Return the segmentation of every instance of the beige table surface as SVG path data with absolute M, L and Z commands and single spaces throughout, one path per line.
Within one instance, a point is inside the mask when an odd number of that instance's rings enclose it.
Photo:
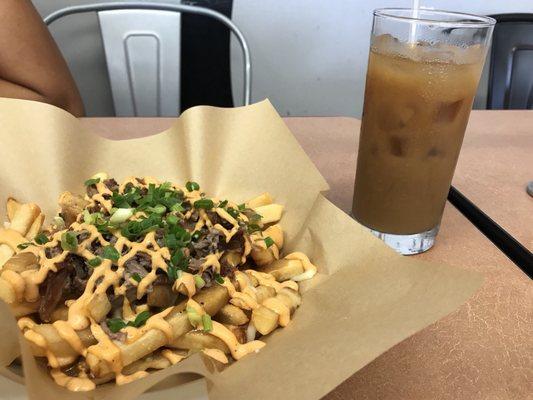
M 533 252 L 533 198 L 527 194 L 525 189 L 528 182 L 533 180 L 533 111 L 476 111 L 472 112 L 467 132 L 464 141 L 453 184 L 460 191 L 526 247 Z
M 515 400 L 530 399 L 533 392 L 533 285 L 522 272 L 451 205 L 447 203 L 438 240 L 433 250 L 415 257 L 431 261 L 441 261 L 479 271 L 486 277 L 484 285 L 468 302 L 455 312 L 394 347 L 353 376 L 328 395 L 326 399 L 395 399 L 504 399 Z M 532 180 L 533 144 L 533 112 L 505 111 L 473 111 L 454 182 L 464 194 L 478 204 L 500 224 L 523 243 L 531 246 L 533 201 L 525 196 L 524 187 L 527 180 Z M 288 125 L 331 186 L 330 199 L 344 210 L 349 210 L 352 196 L 358 134 L 360 122 L 354 118 L 330 117 L 285 118 Z M 161 131 L 170 126 L 172 119 L 152 119 L 86 118 L 81 121 L 89 129 L 104 136 L 117 138 L 137 137 Z

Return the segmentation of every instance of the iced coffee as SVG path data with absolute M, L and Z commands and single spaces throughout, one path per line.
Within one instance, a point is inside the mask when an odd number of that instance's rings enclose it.
M 369 60 L 357 165 L 353 210 L 354 217 L 364 225 L 380 233 L 403 235 L 417 234 L 433 230 L 439 225 L 461 146 L 484 60 L 484 49 L 478 46 L 437 45 L 423 42 L 413 43 L 400 41 L 387 34 L 373 37 Z

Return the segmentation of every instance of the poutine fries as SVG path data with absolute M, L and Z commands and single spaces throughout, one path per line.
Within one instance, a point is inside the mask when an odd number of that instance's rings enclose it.
M 43 228 L 44 215 L 35 203 L 24 204 L 9 198 L 7 204 L 8 221 L 0 232 L 0 298 L 11 306 L 19 325 L 35 356 L 46 358 L 52 376 L 57 383 L 73 391 L 89 391 L 99 384 L 115 379 L 117 384 L 124 384 L 147 375 L 148 371 L 168 367 L 199 351 L 224 364 L 260 350 L 266 344 L 258 339 L 279 327 L 287 326 L 301 301 L 297 282 L 314 277 L 317 270 L 304 253 L 283 254 L 283 231 L 279 223 L 284 209 L 266 193 L 241 204 L 205 196 L 196 182 L 188 182 L 184 187 L 150 178 L 129 178 L 121 184 L 101 172 L 85 182 L 87 194 L 82 197 L 65 191 L 59 198 L 60 211 L 49 227 Z

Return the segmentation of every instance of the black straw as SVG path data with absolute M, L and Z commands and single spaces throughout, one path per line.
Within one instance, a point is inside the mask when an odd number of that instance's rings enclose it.
M 460 192 L 452 186 L 448 195 L 448 200 L 494 244 L 526 274 L 533 280 L 533 254 L 487 215 Z

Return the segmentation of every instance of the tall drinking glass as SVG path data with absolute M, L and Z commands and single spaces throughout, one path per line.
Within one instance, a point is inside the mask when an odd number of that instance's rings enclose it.
M 479 80 L 495 22 L 492 18 L 442 11 L 419 9 L 379 9 L 374 14 L 355 186 L 353 212 L 354 217 L 394 249 L 403 254 L 415 254 L 428 250 L 434 244 Z

